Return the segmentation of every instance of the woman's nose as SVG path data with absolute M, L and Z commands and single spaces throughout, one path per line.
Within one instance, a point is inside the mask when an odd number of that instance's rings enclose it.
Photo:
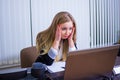
M 68 30 L 66 30 L 66 35 L 69 35 L 70 31 Z

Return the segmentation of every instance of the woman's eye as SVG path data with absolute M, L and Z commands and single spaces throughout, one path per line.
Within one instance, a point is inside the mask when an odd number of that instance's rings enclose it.
M 66 28 L 62 28 L 62 30 L 66 30 Z
M 72 30 L 72 28 L 69 28 L 69 30 Z

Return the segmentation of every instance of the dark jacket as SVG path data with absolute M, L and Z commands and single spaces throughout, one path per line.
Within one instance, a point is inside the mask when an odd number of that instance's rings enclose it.
M 39 55 L 36 60 L 35 62 L 40 62 L 47 65 L 52 65 L 52 64 L 54 61 L 54 59 L 50 58 L 48 54 L 49 53 L 47 53 L 43 55 Z M 45 52 L 43 51 L 43 50 L 39 52 L 41 53 Z M 76 43 L 75 45 L 76 49 L 77 49 Z

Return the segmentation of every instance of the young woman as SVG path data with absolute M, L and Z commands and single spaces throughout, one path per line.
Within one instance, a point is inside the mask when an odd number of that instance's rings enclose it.
M 60 12 L 56 14 L 49 28 L 39 33 L 38 34 L 36 38 L 36 46 L 38 54 L 40 54 L 36 60 L 35 62 L 40 62 L 47 65 L 51 65 L 54 61 L 65 61 L 67 57 L 68 52 L 71 51 L 78 49 L 76 47 L 76 25 L 75 21 L 73 17 L 70 13 L 66 12 Z

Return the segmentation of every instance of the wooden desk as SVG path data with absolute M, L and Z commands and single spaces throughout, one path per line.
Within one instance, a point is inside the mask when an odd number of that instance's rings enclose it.
M 47 72 L 46 75 L 50 80 L 64 80 L 64 71 L 60 71 L 62 72 L 51 73 Z
M 47 71 L 46 76 L 47 76 L 49 80 L 64 80 L 64 71 L 60 72 L 54 73 L 48 73 Z M 84 79 L 87 80 L 109 80 L 107 79 L 103 79 L 103 77 L 101 76 L 94 77 L 96 76 L 90 78 L 88 79 Z M 117 57 L 115 65 L 120 65 L 120 57 Z M 120 75 L 117 75 L 113 77 L 113 80 L 120 80 Z M 110 78 L 112 76 L 112 72 L 109 73 L 104 75 L 104 78 L 106 76 Z
M 81 80 L 85 80 L 120 80 L 120 75 L 117 75 L 112 78 L 111 76 L 113 75 L 110 73 L 109 73 L 101 76 L 94 76 L 87 78 Z M 63 70 L 63 72 L 51 73 L 47 73 L 46 75 L 48 80 L 64 80 L 64 74 L 63 76 L 64 72 Z M 106 76 L 107 76 L 107 77 L 106 78 Z M 108 79 L 108 78 L 109 78 L 110 79 Z

